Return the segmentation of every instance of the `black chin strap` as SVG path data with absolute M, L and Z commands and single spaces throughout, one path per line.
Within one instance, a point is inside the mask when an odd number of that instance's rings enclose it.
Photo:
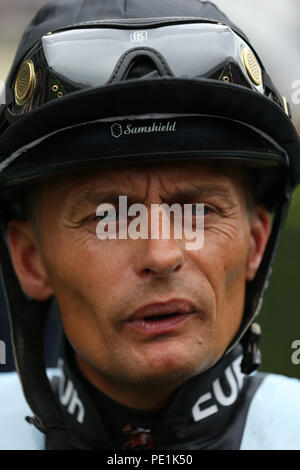
M 47 435 L 52 444 L 54 450 L 67 450 L 72 448 L 70 444 L 66 426 L 60 409 L 46 374 L 44 358 L 44 334 L 50 301 L 45 302 L 27 301 L 14 272 L 6 244 L 4 228 L 2 224 L 2 233 L 0 237 L 0 258 L 1 262 L 0 271 L 9 315 L 10 327 L 14 357 L 17 371 L 20 378 L 25 398 L 35 416 L 26 418 L 28 422 L 35 425 L 39 430 Z

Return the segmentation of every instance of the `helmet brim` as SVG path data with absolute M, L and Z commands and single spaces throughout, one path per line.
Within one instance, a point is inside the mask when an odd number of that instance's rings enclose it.
M 144 150 L 143 157 L 150 159 L 160 156 L 179 158 L 201 156 L 210 156 L 243 159 L 259 162 L 276 163 L 276 158 L 282 159 L 282 149 L 288 156 L 292 180 L 295 185 L 300 179 L 299 150 L 299 137 L 289 117 L 272 101 L 259 94 L 240 86 L 204 79 L 194 79 L 163 78 L 151 80 L 133 80 L 78 92 L 47 104 L 15 120 L 0 138 L 1 172 L 0 181 L 4 182 L 11 178 L 13 173 L 15 180 L 25 179 L 69 166 L 95 164 L 106 156 L 115 160 L 135 158 Z M 188 139 L 183 140 L 184 132 L 175 136 L 175 132 L 161 148 L 161 136 L 148 139 L 151 144 L 151 152 L 144 144 L 139 146 L 139 139 L 135 139 L 131 147 L 124 152 L 119 140 L 110 135 L 111 141 L 107 143 L 107 147 L 117 148 L 113 155 L 106 155 L 104 151 L 95 150 L 103 148 L 103 135 L 94 128 L 99 120 L 143 115 L 147 114 L 194 115 L 215 119 L 210 125 L 212 135 L 207 138 L 207 127 L 199 127 L 198 140 L 194 139 L 192 146 Z M 235 122 L 235 128 L 230 128 L 228 121 Z M 92 127 L 94 126 L 92 140 L 90 134 Z M 245 126 L 249 129 L 244 132 L 241 126 Z M 80 140 L 78 136 L 78 125 L 80 127 Z M 92 123 L 88 127 L 81 124 Z M 13 165 L 7 164 L 13 161 Z

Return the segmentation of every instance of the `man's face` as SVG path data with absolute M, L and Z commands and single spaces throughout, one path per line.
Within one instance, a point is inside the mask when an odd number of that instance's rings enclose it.
M 224 170 L 221 166 L 202 164 L 181 164 L 133 167 L 93 172 L 79 177 L 65 177 L 54 183 L 45 183 L 40 192 L 38 205 L 39 221 L 34 236 L 35 253 L 30 259 L 44 280 L 37 295 L 26 285 L 24 290 L 32 296 L 41 298 L 51 291 L 55 294 L 60 308 L 65 332 L 77 355 L 78 363 L 97 374 L 100 379 L 127 387 L 154 384 L 179 384 L 210 367 L 220 358 L 239 328 L 243 313 L 246 281 L 253 278 L 267 238 L 267 222 L 254 210 L 251 214 L 247 206 L 242 173 L 237 169 Z M 97 219 L 96 210 L 100 203 L 114 201 L 106 194 L 128 195 L 128 200 L 145 204 L 150 210 L 151 204 L 174 203 L 201 203 L 205 205 L 204 231 L 204 247 L 199 250 L 185 250 L 185 239 L 115 239 L 99 240 L 96 234 Z M 168 318 L 154 315 L 141 318 L 135 311 L 150 304 L 163 303 L 174 300 L 178 308 L 187 308 L 186 313 L 174 314 Z M 265 240 L 259 229 L 265 227 Z M 11 240 L 13 254 L 17 244 Z

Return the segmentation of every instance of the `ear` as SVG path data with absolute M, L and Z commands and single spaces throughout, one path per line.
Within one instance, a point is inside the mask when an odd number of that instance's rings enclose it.
M 16 274 L 23 290 L 29 297 L 39 301 L 45 300 L 49 298 L 53 295 L 53 291 L 49 282 L 45 268 L 42 259 L 38 244 L 37 235 L 31 223 L 26 221 L 16 220 L 9 223 L 7 235 L 13 266 Z
M 254 207 L 250 223 L 251 232 L 249 249 L 247 261 L 246 277 L 247 281 L 252 281 L 255 276 L 263 256 L 270 235 L 271 229 L 271 218 L 270 214 L 264 206 L 259 205 Z

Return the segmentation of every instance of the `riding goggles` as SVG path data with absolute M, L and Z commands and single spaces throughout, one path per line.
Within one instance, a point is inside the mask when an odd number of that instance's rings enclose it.
M 12 101 L 10 110 L 13 115 L 21 115 L 38 108 L 51 101 L 59 99 L 72 93 L 118 81 L 128 80 L 134 63 L 142 58 L 155 65 L 155 71 L 143 78 L 158 78 L 164 76 L 195 79 L 200 78 L 223 81 L 228 84 L 239 85 L 253 90 L 269 98 L 280 106 L 288 114 L 287 102 L 276 91 L 258 58 L 247 42 L 229 27 L 223 24 L 205 21 L 178 23 L 151 27 L 146 24 L 120 24 L 98 23 L 84 24 L 47 34 L 32 48 L 23 60 L 12 85 Z

